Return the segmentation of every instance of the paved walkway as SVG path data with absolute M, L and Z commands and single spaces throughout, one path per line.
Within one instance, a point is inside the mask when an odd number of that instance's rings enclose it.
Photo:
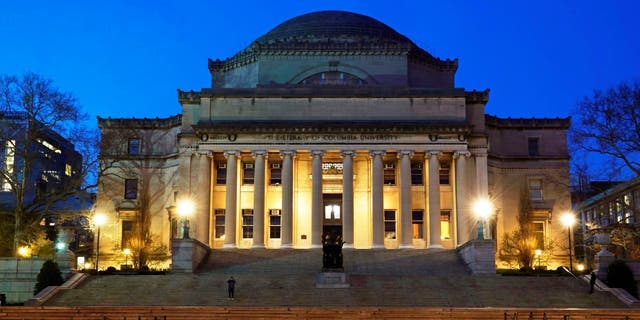
M 570 277 L 469 276 L 454 250 L 344 250 L 345 270 L 348 274 L 351 287 L 346 289 L 315 289 L 315 278 L 320 270 L 322 253 L 321 249 L 303 250 L 265 250 L 214 250 L 208 262 L 195 274 L 179 274 L 136 276 L 130 275 L 94 276 L 76 289 L 65 291 L 46 305 L 87 306 L 153 305 L 247 306 L 314 306 L 337 307 L 359 306 L 392 307 L 503 307 L 577 308 L 626 308 L 614 296 L 605 292 L 588 293 L 588 284 Z M 237 279 L 236 300 L 227 300 L 226 281 L 232 274 Z

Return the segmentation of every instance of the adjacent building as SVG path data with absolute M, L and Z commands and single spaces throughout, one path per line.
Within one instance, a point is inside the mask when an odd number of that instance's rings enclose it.
M 488 198 L 493 205 L 482 237 L 496 239 L 499 252 L 501 236 L 518 229 L 521 224 L 535 227 L 539 249 L 564 230 L 557 219 L 559 213 L 570 209 L 566 132 L 570 119 L 506 119 L 485 114 L 489 90 L 468 90 L 454 85 L 459 60 L 438 59 L 383 23 L 363 15 L 338 11 L 322 11 L 299 16 L 280 24 L 229 59 L 210 61 L 211 87 L 196 91 L 178 91 L 181 113 L 165 119 L 98 118 L 103 135 L 102 160 L 110 169 L 101 177 L 96 210 L 108 215 L 101 242 L 105 259 L 114 259 L 133 237 L 137 226 L 147 225 L 156 240 L 168 246 L 170 238 L 183 236 L 179 227 L 185 218 L 178 216 L 178 203 L 189 200 L 195 207 L 188 219 L 190 236 L 214 249 L 231 248 L 320 248 L 324 233 L 339 232 L 346 246 L 358 249 L 453 249 L 476 237 L 479 221 L 473 210 L 475 202 Z M 567 257 L 553 254 L 556 265 Z

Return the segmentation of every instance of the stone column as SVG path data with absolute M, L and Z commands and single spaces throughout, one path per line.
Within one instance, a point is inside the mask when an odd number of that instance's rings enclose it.
M 474 154 L 475 159 L 476 179 L 476 190 L 477 194 L 476 195 L 477 199 L 489 199 L 488 194 L 488 177 L 487 154 L 485 149 Z M 479 223 L 483 223 L 483 227 L 484 233 L 483 232 L 484 239 L 491 239 L 492 237 L 490 233 L 491 232 L 488 221 L 479 221 Z
M 400 223 L 400 240 L 401 238 L 400 248 L 413 248 L 412 221 L 411 185 L 411 162 L 410 158 L 414 155 L 414 151 L 401 151 L 397 153 L 400 160 Z
M 224 154 L 227 160 L 226 195 L 225 224 L 225 229 L 224 248 L 236 248 L 236 230 L 237 208 L 237 157 L 241 154 L 237 151 L 225 151 Z
M 384 236 L 383 213 L 384 208 L 383 193 L 383 186 L 384 182 L 383 177 L 383 161 L 382 157 L 386 153 L 383 151 L 372 151 L 370 154 L 372 158 L 372 184 L 371 188 L 372 206 L 372 237 L 373 241 L 372 248 L 384 248 Z
M 324 155 L 324 151 L 318 150 L 312 150 L 311 155 L 313 159 L 312 166 L 312 228 L 311 233 L 312 247 L 322 247 L 322 220 L 323 216 L 322 197 L 322 156 Z
M 293 219 L 293 158 L 296 154 L 296 151 L 291 150 L 280 151 L 280 155 L 283 159 L 282 166 L 282 189 L 281 222 L 281 248 L 288 248 L 292 247 Z
M 457 247 L 471 240 L 471 231 L 470 227 L 471 217 L 469 213 L 470 203 L 468 203 L 469 197 L 466 188 L 466 178 L 465 174 L 466 166 L 466 160 L 470 155 L 470 151 L 456 151 L 453 155 L 455 162 L 455 200 L 457 236 Z
M 343 158 L 343 188 L 342 203 L 343 225 L 343 238 L 345 242 L 344 247 L 348 248 L 353 247 L 354 237 L 354 216 L 353 172 L 353 158 L 355 155 L 354 151 L 345 150 L 340 153 Z
M 194 217 L 195 223 L 191 225 L 191 230 L 194 230 L 195 238 L 205 244 L 209 245 L 210 235 L 209 230 L 211 213 L 210 215 L 211 162 L 211 153 L 207 151 L 197 153 L 197 163 L 194 180 L 197 181 L 196 187 L 191 196 L 193 197 L 195 202 L 194 204 L 196 209 L 194 213 Z
M 440 217 L 440 192 L 439 169 L 439 162 L 438 157 L 442 155 L 442 152 L 436 151 L 428 151 L 424 154 L 428 159 L 428 199 L 429 221 L 429 241 L 428 248 L 442 248 L 441 242 Z
M 265 151 L 254 151 L 252 154 L 255 160 L 254 167 L 254 173 L 254 214 L 253 247 L 257 248 L 261 248 L 265 246 L 264 228 L 265 212 L 265 157 L 268 153 Z

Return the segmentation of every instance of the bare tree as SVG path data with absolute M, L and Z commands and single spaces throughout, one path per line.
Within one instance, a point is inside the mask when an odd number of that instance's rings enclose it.
M 166 214 L 166 208 L 169 207 L 171 187 L 177 177 L 177 171 L 175 167 L 167 165 L 165 156 L 171 153 L 175 154 L 175 150 L 162 150 L 168 146 L 175 149 L 175 145 L 165 143 L 174 141 L 175 133 L 170 130 L 154 130 L 135 121 L 146 122 L 155 121 L 148 119 L 128 119 L 126 124 L 108 120 L 100 121 L 102 130 L 101 150 L 100 161 L 101 165 L 99 182 L 104 196 L 108 199 L 122 199 L 121 190 L 113 186 L 122 186 L 125 180 L 136 180 L 136 190 L 135 199 L 125 199 L 115 206 L 127 206 L 134 214 L 127 218 L 133 223 L 131 233 L 122 241 L 121 246 L 114 249 L 123 249 L 127 248 L 131 250 L 131 257 L 135 268 L 140 268 L 157 261 L 164 261 L 168 256 L 168 249 L 162 242 L 159 235 L 152 233 L 152 222 L 161 221 Z M 131 146 L 133 139 L 135 146 Z
M 640 84 L 637 80 L 630 83 L 624 82 L 610 88 L 605 91 L 595 90 L 592 97 L 585 97 L 577 105 L 574 116 L 574 123 L 570 131 L 570 141 L 578 148 L 590 153 L 604 155 L 613 163 L 618 163 L 622 165 L 609 168 L 610 174 L 618 174 L 622 168 L 626 168 L 633 172 L 636 176 L 640 176 Z
M 52 81 L 33 73 L 26 73 L 20 77 L 4 75 L 0 75 L 0 180 L 4 202 L 10 204 L 0 210 L 4 244 L 11 242 L 11 247 L 3 250 L 5 254 L 14 255 L 20 245 L 32 243 L 41 230 L 39 223 L 48 213 L 50 208 L 56 203 L 83 189 L 91 188 L 92 184 L 86 180 L 96 163 L 95 148 L 98 134 L 82 127 L 82 121 L 87 117 L 81 110 L 72 94 L 58 89 Z M 67 167 L 51 167 L 47 164 L 56 161 L 57 157 L 65 157 L 69 162 Z M 86 152 L 84 162 L 73 146 L 65 146 L 66 141 L 70 141 Z

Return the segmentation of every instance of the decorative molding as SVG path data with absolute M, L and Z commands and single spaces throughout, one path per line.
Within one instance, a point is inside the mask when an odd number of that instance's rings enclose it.
M 471 152 L 469 151 L 455 151 L 453 154 L 453 159 L 456 159 L 462 156 L 466 157 L 464 158 L 469 158 L 471 156 Z
M 283 158 L 287 156 L 294 158 L 297 154 L 297 152 L 293 150 L 281 150 L 279 154 Z
M 320 157 L 324 156 L 325 152 L 324 150 L 312 150 L 310 153 L 311 156 L 314 157 L 318 156 Z
M 386 152 L 382 150 L 374 150 L 370 151 L 370 153 L 371 158 L 372 157 L 379 156 L 385 156 L 386 154 Z
M 414 157 L 412 156 L 416 153 L 414 151 L 408 150 L 400 150 L 402 151 L 398 151 L 397 156 L 398 159 L 400 159 L 404 156 L 409 156 L 409 158 Z
M 240 156 L 240 152 L 238 151 L 232 150 L 228 150 L 223 152 L 224 157 L 227 158 L 232 155 L 238 157 L 236 156 Z
M 435 156 L 437 158 L 441 157 L 443 154 L 443 152 L 439 151 L 431 151 L 427 150 L 429 151 L 425 151 L 425 157 L 428 158 L 432 158 L 430 157 Z
M 264 150 L 256 150 L 251 152 L 252 156 L 254 159 L 258 157 L 256 156 L 261 156 L 266 157 L 268 154 L 268 152 Z
M 344 157 L 348 156 L 350 157 L 354 157 L 356 154 L 356 152 L 352 150 L 344 150 L 340 152 L 340 156 L 344 158 Z

